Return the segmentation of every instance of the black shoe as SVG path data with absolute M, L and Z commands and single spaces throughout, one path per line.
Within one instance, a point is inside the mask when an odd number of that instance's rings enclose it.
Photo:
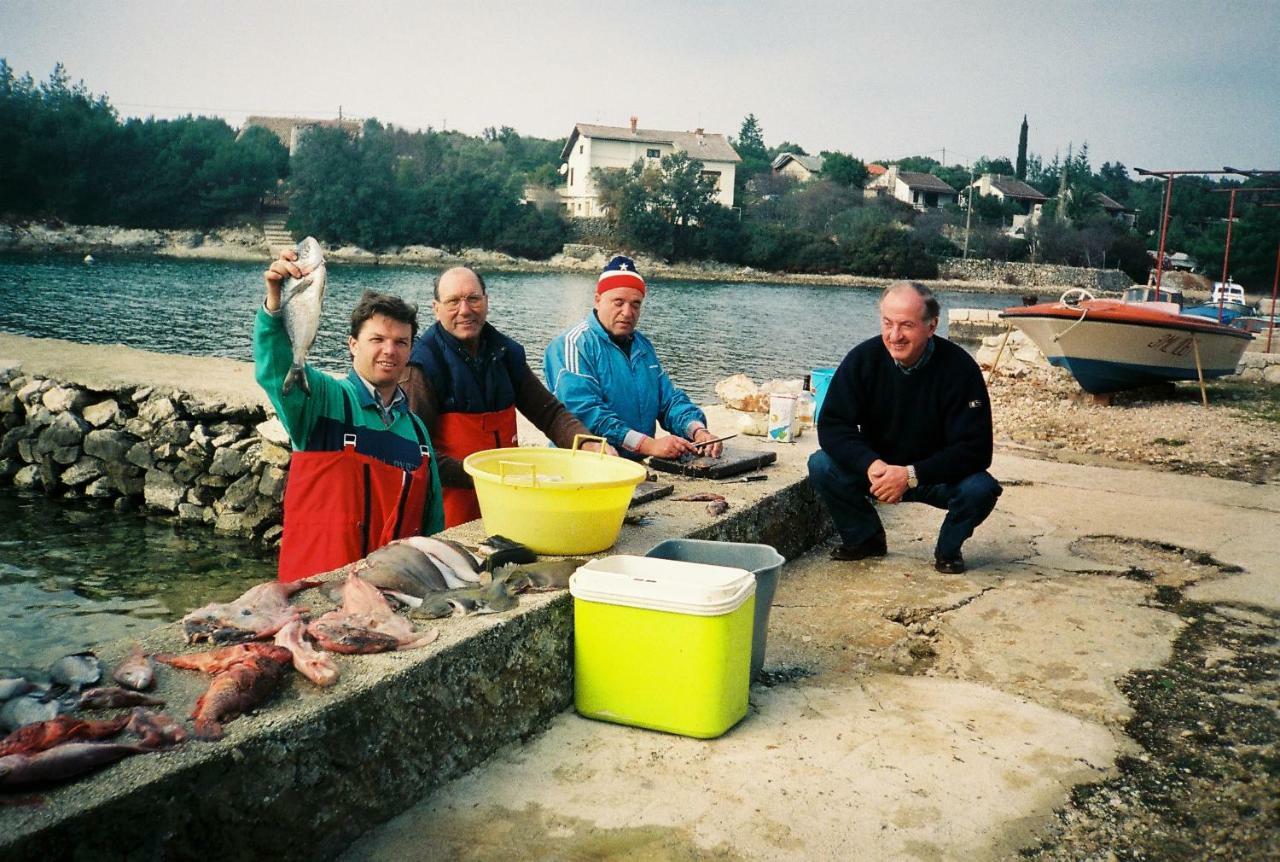
M 935 555 L 935 562 L 934 566 L 937 572 L 948 574 L 960 574 L 966 572 L 966 565 L 962 553 L 957 551 L 953 557 L 944 557 L 940 555 Z
M 873 557 L 884 557 L 887 553 L 887 545 L 885 532 L 881 531 L 860 543 L 854 544 L 842 544 L 832 549 L 830 555 L 831 560 L 844 561 L 855 561 Z

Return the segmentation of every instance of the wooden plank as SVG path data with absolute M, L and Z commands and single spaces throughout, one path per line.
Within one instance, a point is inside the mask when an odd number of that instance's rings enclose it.
M 638 484 L 635 489 L 629 506 L 632 507 L 671 495 L 674 491 L 674 484 L 645 481 Z

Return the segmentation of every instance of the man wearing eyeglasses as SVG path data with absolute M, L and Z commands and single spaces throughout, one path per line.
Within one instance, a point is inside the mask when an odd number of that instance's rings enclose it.
M 411 408 L 426 424 L 436 451 L 443 492 L 446 528 L 481 517 L 472 479 L 463 469 L 462 460 L 476 451 L 517 446 L 516 410 L 523 414 L 558 447 L 571 447 L 575 435 L 591 433 L 541 383 L 528 365 L 524 348 L 487 322 L 488 296 L 482 275 L 464 265 L 446 271 L 435 279 L 432 305 L 437 321 L 416 339 L 409 361 L 407 380 L 404 385 Z

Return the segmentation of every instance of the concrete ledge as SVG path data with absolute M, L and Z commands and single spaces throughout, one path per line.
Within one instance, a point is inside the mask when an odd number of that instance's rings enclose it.
M 519 608 L 505 614 L 440 620 L 441 640 L 423 650 L 363 657 L 337 657 L 343 676 L 336 687 L 322 691 L 294 674 L 283 692 L 257 712 L 227 724 L 227 737 L 218 743 L 189 742 L 174 751 L 132 758 L 50 793 L 43 807 L 0 806 L 0 859 L 11 860 L 220 857 L 329 858 L 363 832 L 413 805 L 441 784 L 473 768 L 501 746 L 534 733 L 572 703 L 572 605 L 566 593 L 522 597 Z M 780 454 L 765 483 L 725 484 L 672 476 L 677 495 L 713 489 L 730 500 L 730 512 L 717 518 L 700 503 L 659 500 L 634 510 L 646 517 L 645 526 L 625 526 L 611 553 L 642 554 L 663 539 L 683 537 L 769 543 L 790 558 L 803 552 L 828 534 L 831 523 L 808 486 L 806 461 L 817 440 L 812 432 L 793 445 L 779 445 L 754 437 L 733 441 L 742 448 L 771 448 Z M 168 700 L 171 714 L 184 717 L 208 683 L 207 675 L 160 668 L 157 693 Z M 185 651 L 177 625 L 170 623 L 143 640 L 147 651 Z M 485 535 L 480 522 L 451 530 L 457 540 L 473 544 Z M 318 591 L 298 597 L 318 613 L 329 603 Z M 711 428 L 732 427 L 724 410 L 708 410 Z M 124 655 L 124 644 L 99 650 L 106 665 Z

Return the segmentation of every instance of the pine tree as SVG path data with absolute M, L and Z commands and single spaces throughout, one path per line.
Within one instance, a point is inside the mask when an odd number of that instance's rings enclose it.
M 1016 178 L 1025 181 L 1027 173 L 1028 123 L 1025 113 L 1021 126 L 1017 153 L 1016 168 Z

